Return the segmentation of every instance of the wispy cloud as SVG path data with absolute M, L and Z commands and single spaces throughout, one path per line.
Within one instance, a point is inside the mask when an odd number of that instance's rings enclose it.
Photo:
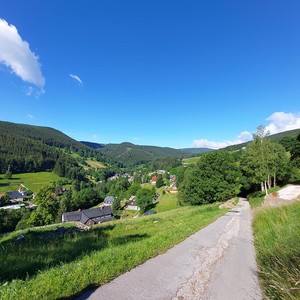
M 83 85 L 83 82 L 82 81 L 77 75 L 73 74 L 70 73 L 69 76 L 75 80 L 81 85 Z
M 6 20 L 0 18 L 0 63 L 11 69 L 14 73 L 24 81 L 33 84 L 40 89 L 40 93 L 44 93 L 45 78 L 42 74 L 41 70 L 41 66 L 39 62 L 39 57 L 35 55 L 35 53 L 30 50 L 29 43 L 23 40 L 19 34 L 17 28 L 13 25 L 9 25 Z
M 31 114 L 27 114 L 27 117 L 33 119 L 35 117 Z
M 300 128 L 300 114 L 289 113 L 281 112 L 276 112 L 269 116 L 266 120 L 270 122 L 266 126 L 266 130 L 270 132 L 270 134 L 274 134 L 286 131 Z M 197 148 L 205 148 L 218 149 L 223 148 L 227 146 L 238 144 L 252 140 L 252 134 L 248 131 L 243 131 L 235 138 L 231 140 L 224 141 L 218 142 L 220 141 L 210 141 L 205 139 L 193 140 L 193 146 Z M 261 124 L 256 124 L 259 125 Z

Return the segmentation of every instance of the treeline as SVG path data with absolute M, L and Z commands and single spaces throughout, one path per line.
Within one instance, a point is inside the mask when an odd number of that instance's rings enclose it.
M 179 185 L 179 202 L 183 205 L 196 205 L 221 201 L 234 197 L 242 193 L 245 195 L 250 192 L 257 191 L 267 194 L 269 189 L 276 186 L 278 183 L 282 184 L 294 180 L 299 180 L 300 176 L 299 171 L 300 163 L 300 134 L 295 139 L 294 137 L 286 138 L 279 143 L 271 141 L 265 131 L 264 127 L 259 127 L 257 132 L 254 136 L 253 141 L 247 145 L 247 147 L 241 150 L 232 152 L 221 150 L 210 152 L 203 155 L 195 166 L 190 166 L 186 168 L 179 168 L 177 184 Z

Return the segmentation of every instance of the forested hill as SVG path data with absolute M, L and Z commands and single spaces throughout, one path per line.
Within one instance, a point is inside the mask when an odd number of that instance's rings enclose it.
M 268 136 L 273 141 L 279 142 L 287 138 L 296 138 L 300 133 L 300 129 L 294 129 L 296 130 L 292 130 L 279 133 Z M 245 142 L 247 143 L 243 143 L 229 146 L 224 148 L 224 150 L 232 151 L 233 150 L 239 150 L 243 148 L 244 147 L 246 147 L 249 142 Z
M 137 145 L 130 143 L 126 142 L 119 144 L 101 144 L 82 142 L 86 145 L 92 146 L 93 148 L 106 155 L 126 165 L 132 165 L 140 163 L 145 163 L 159 159 L 163 158 L 172 157 L 177 157 L 179 158 L 189 155 L 182 150 L 165 147 L 149 146 L 145 146 Z
M 58 175 L 72 178 L 78 178 L 81 168 L 78 164 L 79 159 L 74 159 L 73 153 L 78 154 L 81 159 L 85 158 L 92 157 L 99 161 L 104 162 L 103 155 L 97 151 L 82 144 L 76 141 L 59 131 L 51 128 L 11 123 L 0 121 L 0 173 L 4 173 L 9 169 L 14 173 L 28 172 L 49 171 L 54 170 Z
M 7 135 L 27 137 L 34 140 L 40 141 L 44 144 L 60 148 L 67 148 L 71 149 L 72 148 L 78 150 L 83 149 L 87 149 L 87 147 L 81 143 L 73 139 L 61 132 L 55 129 L 48 127 L 36 126 L 23 124 L 19 124 L 8 122 L 0 121 L 0 133 Z

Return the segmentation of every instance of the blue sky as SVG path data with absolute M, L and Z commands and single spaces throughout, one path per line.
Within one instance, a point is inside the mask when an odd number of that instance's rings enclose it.
M 264 125 L 273 133 L 300 127 L 300 1 L 255 0 L 251 1 L 173 1 L 129 1 L 91 1 L 48 0 L 40 1 L 10 1 L 1 2 L 0 20 L 0 120 L 53 127 L 76 139 L 106 143 L 132 142 L 137 144 L 175 147 L 210 147 L 217 148 L 249 139 L 258 125 Z

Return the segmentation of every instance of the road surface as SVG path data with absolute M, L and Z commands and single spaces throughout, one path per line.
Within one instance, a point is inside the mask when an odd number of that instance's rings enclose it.
M 143 264 L 120 276 L 109 283 L 91 291 L 85 292 L 77 300 L 87 299 L 92 300 L 128 300 L 133 299 L 144 300 L 179 300 L 212 299 L 233 300 L 262 299 L 262 294 L 258 283 L 257 270 L 251 225 L 251 213 L 249 204 L 245 199 L 240 198 L 238 205 L 233 209 L 210 225 L 191 236 L 165 253 L 149 260 Z

